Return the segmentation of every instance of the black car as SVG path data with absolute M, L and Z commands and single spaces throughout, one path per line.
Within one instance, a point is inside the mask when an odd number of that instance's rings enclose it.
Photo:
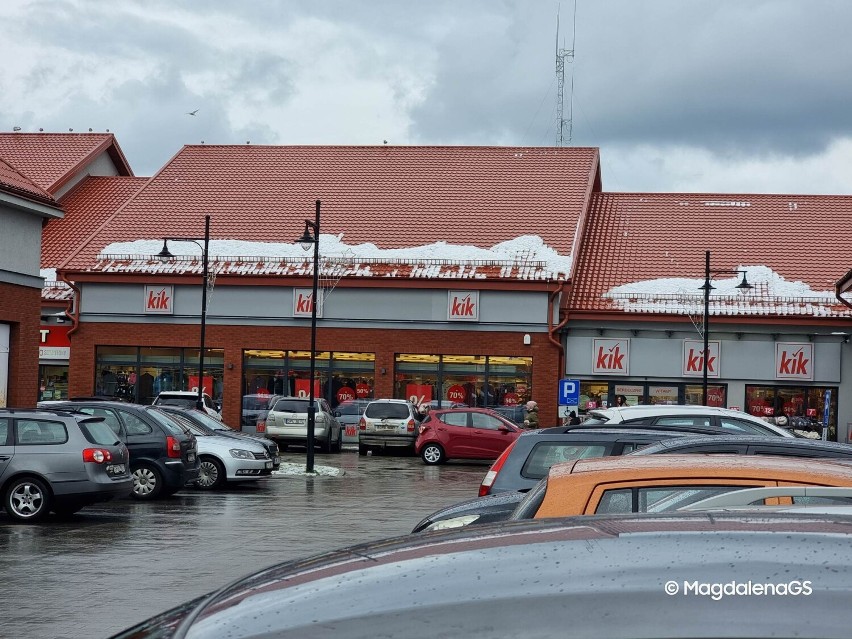
M 382 540 L 269 567 L 141 623 L 112 639 L 149 639 L 169 637 L 218 638 L 306 638 L 333 637 L 337 639 L 469 637 L 500 639 L 539 637 L 630 638 L 765 637 L 846 638 L 852 621 L 852 516 L 782 513 L 679 513 L 655 515 L 594 516 L 516 522 Z
M 175 407 L 160 406 L 159 408 L 165 412 L 178 414 L 190 420 L 197 426 L 210 435 L 223 436 L 238 440 L 243 440 L 247 439 L 260 444 L 266 449 L 273 464 L 272 470 L 278 470 L 280 466 L 280 457 L 279 448 L 276 442 L 259 434 L 234 430 L 225 424 L 213 418 L 207 413 L 196 408 L 186 409 Z
M 242 402 L 241 425 L 245 433 L 261 433 L 265 432 L 265 421 L 269 411 L 281 395 L 262 394 L 243 395 Z
M 789 456 L 807 458 L 845 458 L 852 459 L 852 445 L 848 444 L 820 440 L 749 436 L 732 436 L 693 436 L 671 439 L 647 446 L 629 454 L 634 455 L 661 454 L 729 454 Z
M 62 405 L 51 404 L 51 408 L 61 408 L 101 417 L 127 446 L 130 452 L 130 467 L 133 480 L 132 497 L 142 500 L 148 500 L 171 495 L 199 478 L 200 470 L 195 437 L 184 427 L 159 408 L 119 402 L 91 401 L 72 401 Z

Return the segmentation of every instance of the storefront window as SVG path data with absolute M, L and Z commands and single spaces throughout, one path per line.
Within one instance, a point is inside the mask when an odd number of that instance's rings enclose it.
M 430 403 L 441 407 L 458 403 L 474 406 L 495 408 L 516 406 L 531 398 L 532 358 L 507 356 L 433 355 L 398 354 L 396 360 L 395 397 L 408 399 L 415 403 Z
M 826 393 L 830 391 L 828 418 L 826 438 L 833 441 L 837 441 L 837 399 L 838 389 L 834 387 L 811 387 L 746 385 L 746 411 L 753 415 L 759 416 L 784 426 L 809 433 L 817 433 L 822 436 L 824 426 L 824 414 Z
M 332 356 L 331 369 L 331 376 L 329 388 L 325 389 L 325 395 L 332 407 L 336 407 L 339 403 L 356 399 L 372 399 L 375 380 L 375 353 L 344 353 L 334 352 Z
M 612 400 L 611 405 L 618 405 L 617 397 L 621 396 L 624 400 L 624 405 L 631 406 L 644 403 L 645 399 L 645 387 L 640 384 L 615 384 L 612 395 Z M 659 393 L 659 398 L 668 397 L 671 395 L 670 387 L 652 387 L 656 393 Z M 677 396 L 675 388 L 675 400 Z
M 630 406 L 639 404 L 668 405 L 687 404 L 702 405 L 702 385 L 673 382 L 651 383 L 629 383 L 617 381 L 596 381 L 581 381 L 580 412 L 584 413 L 591 408 L 606 407 L 616 405 L 617 397 L 624 397 L 626 405 Z M 727 384 L 708 384 L 708 406 L 727 407 Z
M 580 388 L 579 409 L 581 413 L 598 408 L 607 407 L 609 404 L 609 384 L 606 382 L 581 382 Z
M 68 365 L 39 365 L 39 401 L 50 400 L 59 400 L 68 399 Z
M 656 405 L 675 405 L 679 403 L 679 387 L 676 385 L 649 385 L 647 395 L 649 404 Z

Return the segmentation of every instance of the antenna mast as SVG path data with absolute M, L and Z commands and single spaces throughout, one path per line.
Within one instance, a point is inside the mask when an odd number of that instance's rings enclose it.
M 565 143 L 565 129 L 568 128 L 567 145 L 571 145 L 573 132 L 573 94 L 574 76 L 572 63 L 569 109 L 567 121 L 564 116 L 564 100 L 565 66 L 566 59 L 573 63 L 574 55 L 574 46 L 576 38 L 576 0 L 574 0 L 574 13 L 572 43 L 572 49 L 559 48 L 559 8 L 557 13 L 556 48 L 557 103 L 557 134 L 556 147 L 562 147 Z

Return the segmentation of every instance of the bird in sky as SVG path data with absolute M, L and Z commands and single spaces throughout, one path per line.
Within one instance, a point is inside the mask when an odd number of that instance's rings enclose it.
M 196 116 L 196 115 L 199 110 L 200 109 L 194 109 L 196 110 L 187 113 L 187 115 Z

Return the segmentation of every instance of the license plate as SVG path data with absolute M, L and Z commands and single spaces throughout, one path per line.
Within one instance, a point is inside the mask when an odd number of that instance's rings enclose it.
M 194 462 L 196 457 L 195 453 L 190 452 L 187 456 L 187 460 L 190 462 Z
M 396 430 L 397 427 L 393 425 L 379 425 L 378 424 L 377 429 L 384 430 Z
M 271 469 L 273 466 L 273 462 L 269 461 L 268 463 L 267 461 L 265 465 L 266 469 Z
M 281 457 L 277 456 L 275 458 L 274 456 L 273 463 L 276 464 L 280 464 L 280 458 Z
M 106 467 L 107 472 L 111 474 L 121 474 L 125 473 L 125 464 L 113 464 Z
M 306 420 L 296 419 L 286 419 L 285 422 L 286 424 L 299 425 L 304 424 Z

